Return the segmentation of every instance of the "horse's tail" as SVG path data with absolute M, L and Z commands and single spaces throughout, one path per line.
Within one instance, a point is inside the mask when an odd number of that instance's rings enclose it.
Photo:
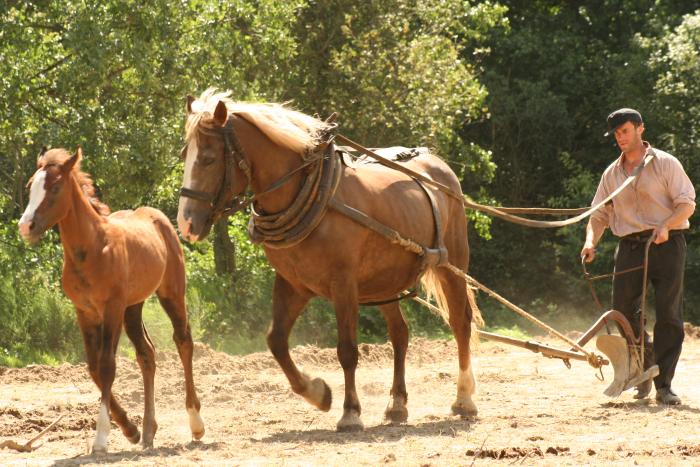
M 435 299 L 439 311 L 439 316 L 449 325 L 448 303 L 438 276 L 436 267 L 429 267 L 422 276 L 420 281 L 428 300 Z M 478 344 L 478 329 L 484 326 L 484 322 L 481 313 L 477 305 L 473 289 L 464 283 L 467 296 L 468 305 L 472 313 L 471 320 L 471 333 L 470 346 L 473 350 Z

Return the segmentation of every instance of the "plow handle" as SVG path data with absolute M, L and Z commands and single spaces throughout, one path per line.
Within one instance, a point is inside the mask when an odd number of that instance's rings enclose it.
M 639 343 L 632 328 L 627 318 L 620 312 L 616 310 L 609 310 L 602 315 L 579 339 L 577 342 L 578 345 L 583 346 L 601 329 L 609 322 L 613 322 L 618 325 L 618 328 L 627 341 L 629 345 L 635 345 Z

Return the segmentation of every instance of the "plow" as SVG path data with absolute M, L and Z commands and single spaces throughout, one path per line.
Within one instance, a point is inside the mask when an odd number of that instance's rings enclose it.
M 575 341 L 555 329 L 479 282 L 471 276 L 448 263 L 441 264 L 464 279 L 467 287 L 482 291 L 506 307 L 547 332 L 551 336 L 565 342 L 570 348 L 559 348 L 532 340 L 523 340 L 481 330 L 477 331 L 480 338 L 526 349 L 548 358 L 560 359 L 568 369 L 572 360 L 586 362 L 598 372 L 596 376 L 600 381 L 604 380 L 602 368 L 607 365 L 612 367 L 614 377 L 603 393 L 612 398 L 618 398 L 623 392 L 650 380 L 660 373 L 657 365 L 644 365 L 644 338 L 641 330 L 645 329 L 645 303 L 649 247 L 654 239 L 653 235 L 646 243 L 644 264 L 630 269 L 592 277 L 586 269 L 585 260 L 581 260 L 583 275 L 588 283 L 593 298 L 599 309 L 603 309 L 593 286 L 593 281 L 643 269 L 643 290 L 638 337 L 629 320 L 618 310 L 608 310 L 602 313 L 598 320 Z M 647 158 L 625 181 L 620 187 L 599 203 L 589 208 L 573 209 L 511 208 L 489 206 L 480 204 L 423 174 L 414 171 L 391 159 L 361 145 L 340 134 L 336 134 L 331 138 L 344 145 L 342 150 L 354 157 L 353 152 L 360 153 L 381 164 L 404 173 L 419 182 L 424 183 L 462 201 L 466 207 L 525 226 L 540 228 L 555 228 L 573 224 L 587 217 L 610 201 L 635 180 L 653 156 Z M 354 219 L 399 244 L 408 250 L 420 255 L 441 254 L 411 241 L 385 226 L 378 228 L 375 223 L 355 215 Z M 409 297 L 440 315 L 440 309 L 430 302 L 407 291 L 400 298 Z M 518 214 L 537 215 L 573 216 L 564 220 L 552 221 L 533 220 Z M 597 349 L 602 355 L 584 348 L 595 336 Z M 617 329 L 619 334 L 613 334 L 610 329 L 613 324 Z M 607 332 L 601 333 L 604 328 Z

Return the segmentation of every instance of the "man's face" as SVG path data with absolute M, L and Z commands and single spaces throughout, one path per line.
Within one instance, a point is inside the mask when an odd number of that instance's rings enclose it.
M 642 134 L 644 130 L 644 125 L 635 126 L 632 122 L 628 121 L 616 129 L 614 133 L 616 141 L 621 151 L 625 153 L 635 150 L 642 145 Z

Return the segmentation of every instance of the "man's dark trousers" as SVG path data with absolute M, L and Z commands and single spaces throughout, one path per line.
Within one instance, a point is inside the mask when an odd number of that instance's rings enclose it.
M 686 242 L 682 231 L 671 231 L 668 240 L 661 244 L 650 244 L 647 278 L 654 287 L 656 306 L 656 323 L 654 327 L 653 359 L 648 335 L 645 331 L 645 367 L 650 366 L 653 360 L 659 366 L 660 373 L 654 380 L 656 389 L 670 388 L 682 347 L 684 336 L 682 312 L 683 303 L 684 274 L 686 259 Z M 643 270 L 613 276 L 613 309 L 620 311 L 627 317 L 637 336 L 639 335 L 639 321 L 642 292 Z M 642 265 L 644 261 L 645 245 L 651 233 L 644 232 L 621 238 L 615 254 L 615 271 L 620 271 Z

